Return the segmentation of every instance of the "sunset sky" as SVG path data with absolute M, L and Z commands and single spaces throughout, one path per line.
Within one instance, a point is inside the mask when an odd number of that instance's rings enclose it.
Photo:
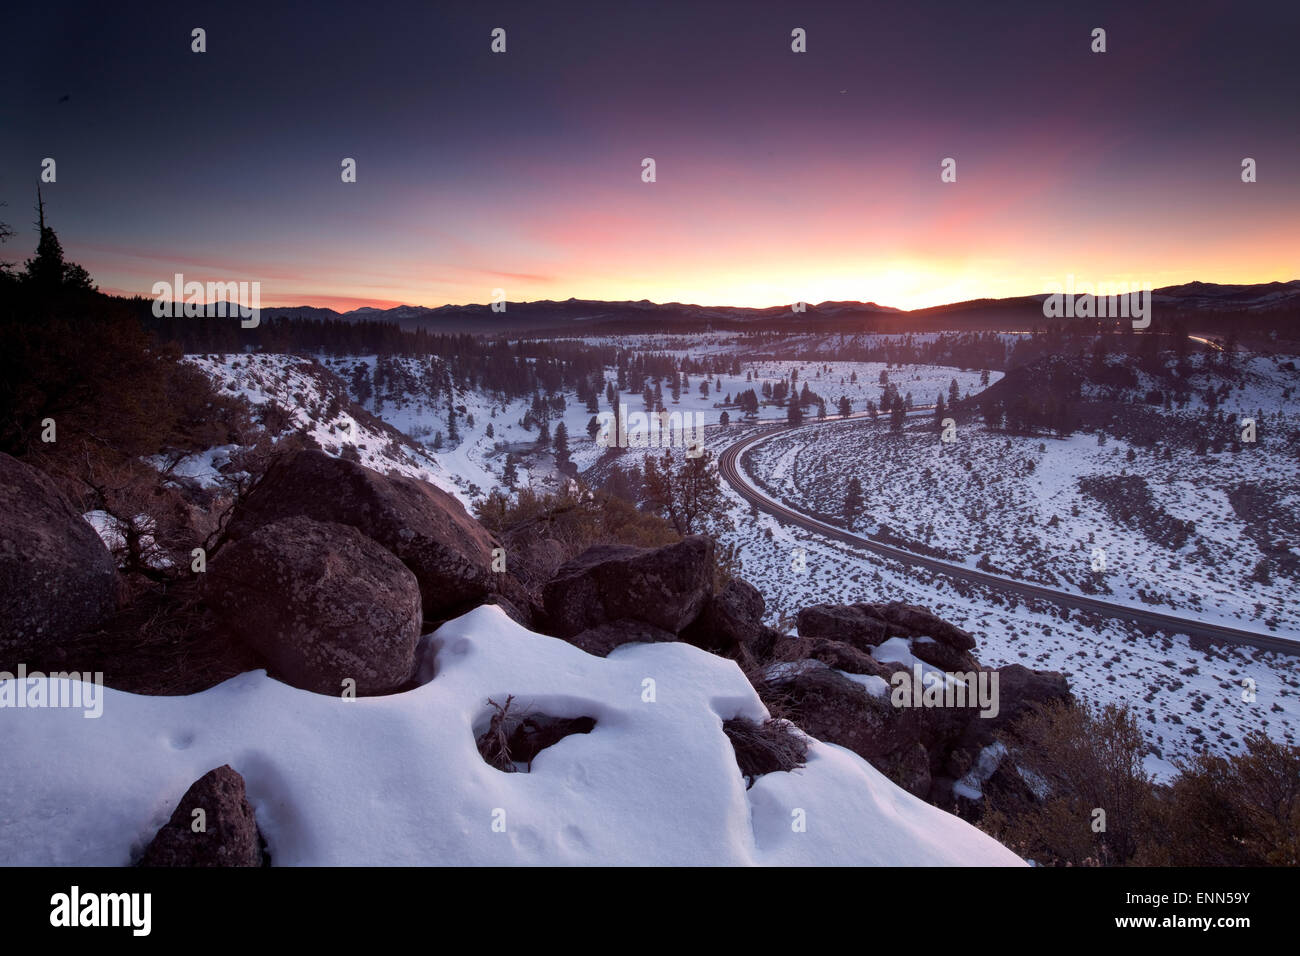
M 20 262 L 33 251 L 32 208 L 43 157 L 56 158 L 57 182 L 42 187 L 67 256 L 86 265 L 103 290 L 147 294 L 159 279 L 260 281 L 265 305 L 376 306 L 486 302 L 499 286 L 510 301 L 576 297 L 758 306 L 855 298 L 908 309 L 970 298 L 1043 292 L 1051 282 L 1255 282 L 1300 278 L 1300 4 L 975 3 L 534 3 L 293 4 L 282 14 L 266 3 L 115 8 L 52 4 L 7 14 L 0 46 L 0 217 L 18 230 L 0 257 Z M 190 53 L 192 27 L 207 29 L 207 53 Z M 1090 52 L 1092 28 L 1106 28 L 1108 53 Z M 358 182 L 340 182 L 342 158 L 357 159 Z M 1257 160 L 1259 182 L 1241 183 L 1242 158 Z M 490 53 L 492 28 L 507 30 L 507 53 Z M 944 157 L 957 160 L 957 183 L 939 181 Z M 806 29 L 808 53 L 791 52 L 793 28 Z M 656 159 L 657 183 L 641 182 L 642 158 Z

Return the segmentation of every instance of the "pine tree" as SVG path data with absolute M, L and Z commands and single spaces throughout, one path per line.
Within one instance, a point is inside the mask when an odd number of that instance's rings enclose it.
M 552 445 L 557 462 L 562 464 L 568 461 L 569 457 L 569 453 L 567 429 L 566 424 L 562 421 L 556 424 Z
M 66 289 L 89 291 L 93 288 L 89 274 L 82 266 L 65 261 L 61 245 L 53 229 L 45 224 L 43 200 L 38 186 L 38 221 L 39 239 L 35 257 L 26 261 L 24 281 L 40 289 Z M 180 289 L 175 294 L 180 296 Z
M 856 476 L 850 478 L 847 486 L 844 504 L 844 512 L 846 520 L 846 525 L 849 530 L 853 530 L 857 518 L 861 512 L 864 504 L 863 492 L 860 480 Z
M 906 417 L 904 406 L 901 401 L 895 401 L 891 409 L 890 418 L 891 431 L 897 434 L 903 433 L 903 428 Z

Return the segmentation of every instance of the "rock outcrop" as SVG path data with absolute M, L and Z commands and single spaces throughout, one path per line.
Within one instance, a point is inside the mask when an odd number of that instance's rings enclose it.
M 1068 684 L 1062 674 L 1011 665 L 998 669 L 983 667 L 971 653 L 976 643 L 971 635 L 922 607 L 895 602 L 884 604 L 818 605 L 803 609 L 798 615 L 799 638 L 781 637 L 759 688 L 765 699 L 812 736 L 847 747 L 870 761 L 907 790 L 951 810 L 955 783 L 979 761 L 982 750 L 995 742 L 996 734 L 1032 706 L 1070 698 Z M 974 703 L 966 706 L 895 706 L 893 701 L 894 675 L 901 675 L 911 685 L 914 667 L 881 656 L 880 645 L 892 638 L 904 638 L 909 656 L 947 674 L 974 674 L 991 692 L 996 675 L 996 707 L 986 710 Z M 967 799 L 964 809 L 969 812 L 974 804 Z
M 274 675 L 297 687 L 332 695 L 344 694 L 351 678 L 359 695 L 395 691 L 408 680 L 414 669 L 416 644 L 421 632 L 421 594 L 415 575 L 386 549 L 351 526 L 296 516 L 265 525 L 223 548 L 210 562 L 204 583 L 204 598 L 221 624 L 266 659 Z
M 970 652 L 976 645 L 974 637 L 968 632 L 944 620 L 927 609 L 901 602 L 861 603 L 849 605 L 817 605 L 802 609 L 796 617 L 800 636 L 827 638 L 848 643 L 863 649 L 878 645 L 891 637 L 927 637 L 958 652 Z
M 765 601 L 761 593 L 752 585 L 742 579 L 732 579 L 719 591 L 709 597 L 697 618 L 682 633 L 683 639 L 702 648 L 727 654 L 734 654 L 744 645 L 760 655 L 770 650 L 769 631 L 762 622 L 765 611 Z
M 241 501 L 226 532 L 235 541 L 270 523 L 296 516 L 351 526 L 391 551 L 413 572 L 419 584 L 425 618 L 432 620 L 456 615 L 484 602 L 491 593 L 500 589 L 504 575 L 492 572 L 494 540 L 455 498 L 431 484 L 398 475 L 385 476 L 361 465 L 314 450 L 291 452 L 274 461 L 254 490 Z
M 699 616 L 713 594 L 713 541 L 708 537 L 697 535 L 658 549 L 618 545 L 598 545 L 562 566 L 543 589 L 543 604 L 550 632 L 567 639 L 618 620 L 637 621 L 677 636 Z
M 94 529 L 87 523 L 46 474 L 6 454 L 0 453 L 0 608 L 0 670 L 35 653 L 50 660 L 52 646 L 98 624 L 117 605 L 118 579 L 114 560 Z
M 258 867 L 266 864 L 262 838 L 257 826 L 254 811 L 247 799 L 243 777 L 226 764 L 206 773 L 186 791 L 167 823 L 158 832 L 147 848 L 138 865 L 144 867 Z

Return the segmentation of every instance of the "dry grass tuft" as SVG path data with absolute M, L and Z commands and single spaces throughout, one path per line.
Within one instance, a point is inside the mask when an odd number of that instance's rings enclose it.
M 808 741 L 789 721 L 778 719 L 769 719 L 760 723 L 744 718 L 736 718 L 724 722 L 723 729 L 732 743 L 739 768 L 751 787 L 756 777 L 770 772 L 789 771 L 805 765 L 807 755 Z

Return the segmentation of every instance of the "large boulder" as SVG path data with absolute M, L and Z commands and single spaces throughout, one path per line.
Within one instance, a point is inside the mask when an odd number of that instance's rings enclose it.
M 204 583 L 204 596 L 221 625 L 258 652 L 270 665 L 276 676 L 295 686 L 330 695 L 343 694 L 345 679 L 353 679 L 358 695 L 394 691 L 408 680 L 414 669 L 416 644 L 421 632 L 421 595 L 415 575 L 386 549 L 352 527 L 298 516 L 271 523 L 222 548 L 209 563 Z
M 455 498 L 429 483 L 398 475 L 385 476 L 361 465 L 314 450 L 301 450 L 278 457 L 252 492 L 236 508 L 226 534 L 235 541 L 274 521 L 297 516 L 352 526 L 393 552 L 414 574 L 419 583 L 425 617 L 432 619 L 446 618 L 476 605 L 497 588 L 503 575 L 492 573 L 494 541 Z
M 709 537 L 697 535 L 684 538 L 681 542 L 656 549 L 619 545 L 597 545 L 561 567 L 543 589 L 544 610 L 551 633 L 568 638 L 610 622 L 626 619 L 638 621 L 677 635 L 699 616 L 712 594 L 713 542 Z
M 1010 664 L 997 669 L 999 710 L 996 716 L 972 721 L 967 735 L 969 740 L 982 746 L 993 742 L 995 732 L 1014 722 L 1034 706 L 1070 701 L 1071 695 L 1067 678 L 1060 672 L 1031 669 L 1019 664 Z
M 977 644 L 973 635 L 961 628 L 946 621 L 926 608 L 901 602 L 859 605 L 868 613 L 886 621 L 892 636 L 927 637 L 960 651 L 972 651 Z
M 796 624 L 800 637 L 821 638 L 835 642 L 848 644 L 861 650 L 869 652 L 871 648 L 887 640 L 890 635 L 885 621 L 864 611 L 861 605 L 838 605 L 820 604 L 801 609 L 796 616 Z
M 802 637 L 796 638 L 783 635 L 777 640 L 773 655 L 779 660 L 795 660 L 801 658 L 819 661 L 836 670 L 863 675 L 877 676 L 888 681 L 897 668 L 877 660 L 870 654 L 850 644 L 819 637 Z
M 901 602 L 861 603 L 849 605 L 817 605 L 802 609 L 796 618 L 800 636 L 820 637 L 851 644 L 865 651 L 892 637 L 928 637 L 959 652 L 970 652 L 976 645 L 974 637 L 968 632 L 944 620 L 927 609 Z
M 536 523 L 528 523 L 516 529 L 511 529 L 503 534 L 503 542 L 507 548 L 509 573 L 528 589 L 539 592 L 546 581 L 550 580 L 569 557 L 565 547 L 561 542 L 553 538 L 542 536 Z
M 683 631 L 682 638 L 706 650 L 734 653 L 740 646 L 761 643 L 765 635 L 762 619 L 765 611 L 765 601 L 761 593 L 752 585 L 742 579 L 732 579 L 719 591 L 709 598 L 698 618 Z
M 35 652 L 49 660 L 52 645 L 94 626 L 116 605 L 118 583 L 115 561 L 93 528 L 87 523 L 46 474 L 0 452 L 0 610 L 0 670 Z
M 253 809 L 247 800 L 243 777 L 226 764 L 206 773 L 186 791 L 167 823 L 158 832 L 147 848 L 138 865 L 145 867 L 258 867 L 264 864 L 261 835 L 258 829 Z
M 918 710 L 893 708 L 887 695 L 879 695 L 821 662 L 812 659 L 785 666 L 778 665 L 769 679 L 759 690 L 763 698 L 781 702 L 783 715 L 812 737 L 848 748 L 866 759 L 901 786 L 918 796 L 925 797 L 930 786 L 929 757 Z

